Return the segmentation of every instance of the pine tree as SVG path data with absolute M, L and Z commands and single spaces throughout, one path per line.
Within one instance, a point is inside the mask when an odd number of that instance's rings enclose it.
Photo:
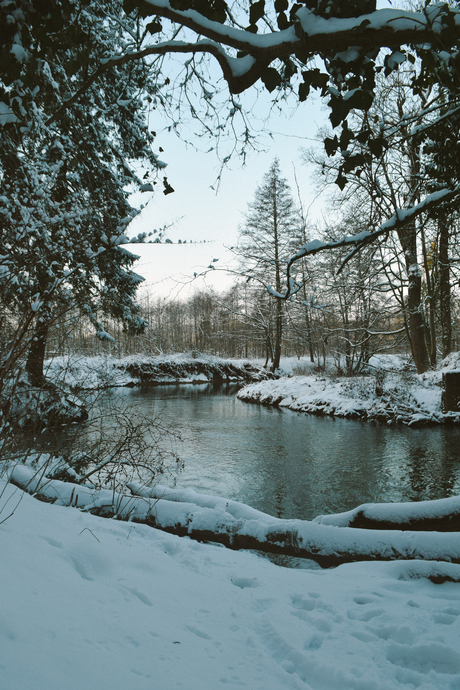
M 300 217 L 292 197 L 291 191 L 286 179 L 282 177 L 278 158 L 275 159 L 263 179 L 262 183 L 256 190 L 253 201 L 248 204 L 248 211 L 245 215 L 245 222 L 240 231 L 240 238 L 237 252 L 240 258 L 241 267 L 245 274 L 270 288 L 270 301 L 273 318 L 273 333 L 268 333 L 268 349 L 272 349 L 272 371 L 276 370 L 279 366 L 281 354 L 283 327 L 284 301 L 273 294 L 282 294 L 282 280 L 287 260 L 293 252 L 294 240 L 300 236 Z

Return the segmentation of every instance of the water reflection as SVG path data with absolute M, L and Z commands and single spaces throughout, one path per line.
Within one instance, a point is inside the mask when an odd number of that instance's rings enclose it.
M 314 416 L 244 403 L 235 397 L 237 385 L 203 385 L 162 386 L 136 389 L 121 389 L 110 393 L 110 397 L 118 396 L 121 403 L 137 404 L 143 413 L 153 417 L 159 414 L 163 424 L 180 433 L 184 443 L 178 449 L 186 467 L 177 478 L 177 487 L 192 487 L 199 491 L 223 496 L 240 501 L 279 517 L 310 519 L 321 513 L 344 511 L 364 502 L 412 501 L 440 498 L 460 493 L 460 478 L 458 453 L 460 430 L 452 427 L 432 427 L 424 429 L 413 429 Z

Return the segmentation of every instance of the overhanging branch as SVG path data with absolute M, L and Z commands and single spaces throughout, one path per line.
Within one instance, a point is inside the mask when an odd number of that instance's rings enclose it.
M 439 45 L 445 27 L 440 20 L 442 8 L 433 8 L 428 16 L 421 12 L 406 12 L 388 9 L 380 10 L 357 18 L 335 19 L 332 22 L 317 16 L 305 8 L 297 11 L 297 24 L 284 30 L 261 34 L 254 34 L 245 30 L 210 20 L 194 10 L 180 11 L 172 8 L 168 0 L 137 0 L 137 5 L 150 14 L 167 19 L 194 32 L 198 41 L 164 41 L 137 51 L 114 56 L 104 61 L 75 93 L 48 119 L 47 124 L 52 124 L 58 116 L 80 98 L 104 72 L 115 66 L 154 55 L 165 55 L 171 53 L 195 54 L 207 53 L 216 59 L 231 93 L 236 94 L 246 91 L 260 78 L 267 66 L 276 59 L 286 59 L 294 55 L 305 61 L 312 55 L 334 55 L 345 51 L 352 46 L 366 51 L 383 48 L 398 49 L 401 45 L 426 43 Z M 455 16 L 454 32 L 460 39 L 460 14 L 451 11 Z M 235 57 L 227 52 L 228 49 L 244 53 L 245 57 Z
M 351 251 L 344 259 L 339 269 L 339 273 L 351 258 L 364 247 L 372 243 L 378 238 L 406 225 L 422 214 L 444 203 L 451 201 L 460 195 L 460 184 L 453 189 L 444 189 L 429 195 L 419 203 L 406 209 L 399 210 L 388 220 L 373 231 L 363 231 L 355 235 L 343 236 L 340 240 L 327 242 L 314 240 L 307 243 L 288 261 L 286 273 L 288 287 L 285 293 L 271 293 L 277 297 L 283 299 L 289 299 L 294 293 L 296 284 L 291 274 L 293 266 L 302 259 L 308 256 L 312 256 L 320 252 L 351 246 Z

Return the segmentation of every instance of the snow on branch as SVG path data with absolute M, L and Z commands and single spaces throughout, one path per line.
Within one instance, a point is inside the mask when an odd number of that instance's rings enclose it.
M 440 35 L 446 27 L 442 22 L 444 11 L 443 6 L 434 6 L 426 8 L 426 12 L 411 12 L 392 9 L 381 9 L 356 18 L 322 18 L 303 6 L 296 12 L 299 27 L 292 26 L 287 29 L 260 34 L 256 34 L 208 19 L 195 10 L 178 10 L 173 8 L 168 0 L 137 0 L 136 4 L 148 7 L 151 13 L 166 18 L 216 42 L 253 55 L 267 63 L 276 58 L 285 58 L 299 51 L 311 53 L 320 53 L 330 50 L 337 53 L 347 49 L 352 45 L 367 48 L 398 47 L 403 44 L 424 42 L 432 36 L 433 32 Z M 455 27 L 460 35 L 460 14 L 450 10 L 455 18 Z
M 257 81 L 260 75 L 260 70 L 254 58 L 250 56 L 238 59 L 230 56 L 220 44 L 209 40 L 200 40 L 195 43 L 171 40 L 152 45 L 138 51 L 129 52 L 104 59 L 99 66 L 76 92 L 61 105 L 46 122 L 47 127 L 53 123 L 61 114 L 78 100 L 97 80 L 103 74 L 112 68 L 129 62 L 138 61 L 150 56 L 156 56 L 177 53 L 190 54 L 207 53 L 213 56 L 219 64 L 232 93 L 240 93 Z M 257 77 L 252 73 L 257 70 Z
M 460 184 L 452 189 L 443 189 L 428 195 L 419 203 L 406 209 L 398 209 L 394 215 L 374 231 L 363 231 L 354 235 L 344 235 L 341 239 L 327 242 L 316 239 L 308 242 L 295 254 L 288 261 L 286 272 L 288 289 L 283 293 L 277 293 L 273 290 L 270 291 L 273 296 L 283 299 L 288 299 L 297 291 L 297 285 L 291 276 L 291 269 L 300 260 L 308 256 L 312 256 L 320 252 L 350 246 L 352 248 L 343 261 L 338 270 L 338 274 L 351 258 L 365 246 L 372 243 L 379 237 L 404 226 L 422 214 L 439 205 L 450 201 L 460 195 Z
M 216 59 L 231 93 L 235 94 L 242 93 L 256 83 L 271 62 L 277 59 L 286 59 L 294 55 L 303 57 L 305 61 L 312 55 L 329 53 L 338 54 L 347 51 L 351 46 L 365 50 L 385 48 L 398 49 L 401 45 L 430 43 L 437 42 L 446 27 L 442 20 L 445 12 L 442 6 L 427 7 L 424 12 L 409 12 L 391 9 L 383 9 L 355 18 L 330 18 L 326 20 L 304 7 L 296 11 L 297 22 L 286 29 L 257 34 L 209 19 L 195 10 L 175 10 L 167 0 L 136 0 L 136 4 L 151 15 L 165 18 L 177 25 L 185 27 L 195 33 L 198 41 L 185 41 L 169 40 L 157 43 L 137 51 L 131 51 L 106 58 L 85 82 L 46 122 L 48 126 L 64 111 L 79 99 L 104 72 L 117 65 L 139 60 L 154 55 L 207 53 Z M 454 26 L 449 28 L 460 38 L 460 13 L 449 8 L 450 16 L 454 17 Z M 231 55 L 225 48 L 243 53 L 242 58 Z

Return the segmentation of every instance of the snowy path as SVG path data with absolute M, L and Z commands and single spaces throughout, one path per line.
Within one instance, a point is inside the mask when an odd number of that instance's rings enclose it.
M 1 593 L 0 622 L 0 684 L 3 690 L 125 690 L 215 690 L 219 688 L 247 688 L 251 690 L 384 690 L 416 688 L 423 690 L 452 690 L 460 688 L 460 585 L 448 582 L 436 585 L 426 579 L 410 577 L 429 565 L 418 562 L 366 563 L 344 565 L 334 570 L 287 570 L 254 556 L 165 534 L 148 527 L 107 520 L 69 509 L 43 504 L 25 494 L 14 515 L 0 526 L 0 571 Z M 12 487 L 8 487 L 0 505 L 0 509 Z M 459 574 L 460 566 L 445 566 Z

